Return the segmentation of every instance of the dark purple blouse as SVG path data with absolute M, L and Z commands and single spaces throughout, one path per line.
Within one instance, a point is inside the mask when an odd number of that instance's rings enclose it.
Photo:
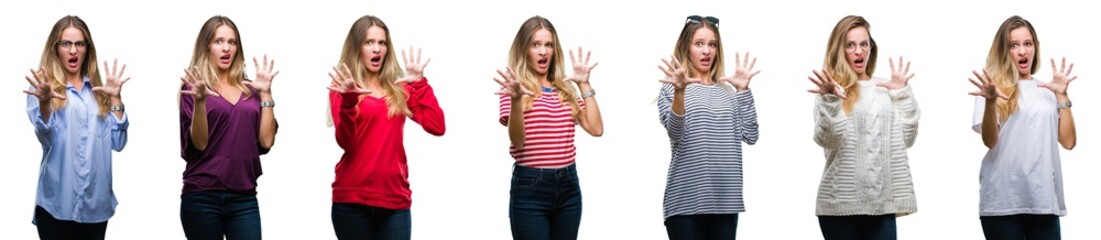
M 246 99 L 244 92 L 236 105 L 230 104 L 226 98 L 210 96 L 205 98 L 208 124 L 208 145 L 202 152 L 194 147 L 189 134 L 193 113 L 194 100 L 193 96 L 181 94 L 179 102 L 180 108 L 180 138 L 182 158 L 187 162 L 183 177 L 183 193 L 213 190 L 217 190 L 249 194 L 256 194 L 257 179 L 262 174 L 262 170 L 259 156 L 270 151 L 259 146 L 259 133 L 261 112 L 259 94 L 249 87 L 250 94 Z M 188 90 L 189 86 L 184 85 L 181 89 Z

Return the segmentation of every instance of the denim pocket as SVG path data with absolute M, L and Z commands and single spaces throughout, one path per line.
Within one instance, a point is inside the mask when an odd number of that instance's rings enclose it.
M 528 172 L 524 172 L 514 171 L 513 174 L 511 184 L 513 188 L 527 188 L 535 185 L 542 179 L 542 175 L 538 173 Z
M 576 171 L 571 171 L 568 178 L 573 184 L 579 184 L 579 177 Z

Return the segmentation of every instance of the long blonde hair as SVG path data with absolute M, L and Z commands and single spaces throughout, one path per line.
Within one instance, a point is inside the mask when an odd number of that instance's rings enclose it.
M 866 75 L 871 76 L 875 71 L 878 49 L 870 30 L 870 25 L 862 16 L 850 15 L 841 19 L 837 24 L 830 35 L 824 60 L 824 67 L 829 71 L 830 77 L 834 79 L 845 91 L 846 99 L 842 102 L 843 110 L 847 113 L 851 112 L 855 103 L 860 98 L 859 85 L 857 84 L 858 76 L 846 58 L 845 47 L 848 32 L 855 28 L 862 27 L 867 30 L 870 44 L 870 52 L 865 61 L 866 67 L 865 71 Z
M 707 21 L 699 21 L 697 22 L 686 22 L 678 38 L 674 52 L 675 57 L 679 59 L 681 66 L 692 66 L 694 67 L 684 67 L 685 71 L 689 78 L 693 78 L 697 77 L 701 78 L 705 77 L 713 83 L 718 84 L 728 91 L 730 87 L 719 82 L 718 78 L 725 75 L 724 53 L 721 36 L 717 25 Z M 692 59 L 690 52 L 693 38 L 697 30 L 705 28 L 714 32 L 717 44 L 716 52 L 711 67 L 709 76 L 702 76 L 694 66 Z
M 65 78 L 67 72 L 58 56 L 60 50 L 58 45 L 61 40 L 61 36 L 65 29 L 72 27 L 81 31 L 86 43 L 84 60 L 80 68 L 80 75 L 88 77 L 93 87 L 98 87 L 103 85 L 98 69 L 95 45 L 92 39 L 90 31 L 86 23 L 77 16 L 69 15 L 58 20 L 54 25 L 46 41 L 41 57 L 40 64 L 44 69 L 45 79 L 42 81 L 48 81 L 51 85 L 51 91 L 62 94 L 66 91 L 67 85 Z M 93 93 L 99 106 L 98 116 L 103 117 L 108 113 L 109 97 L 104 93 Z M 50 107 L 51 111 L 56 111 L 67 104 L 67 100 L 54 98 L 50 100 Z
M 1001 92 L 1008 96 L 1009 100 L 997 99 L 999 120 L 1004 121 L 1013 113 L 1018 109 L 1018 100 L 1017 81 L 1020 75 L 1013 59 L 1010 53 L 1010 33 L 1017 28 L 1024 27 L 1028 29 L 1033 39 L 1034 50 L 1030 74 L 1034 73 L 1039 69 L 1040 63 L 1040 44 L 1036 32 L 1031 23 L 1019 16 L 1015 15 L 1005 20 L 995 34 L 986 62 L 986 68 L 989 73 L 991 78 Z
M 339 62 L 348 66 L 356 83 L 362 86 L 366 86 L 366 77 L 369 73 L 362 58 L 362 48 L 366 42 L 368 28 L 376 26 L 383 29 L 385 33 L 387 50 L 382 63 L 379 75 L 379 84 L 385 91 L 389 117 L 400 116 L 404 117 L 412 114 L 410 110 L 406 105 L 407 96 L 404 87 L 394 82 L 405 74 L 397 60 L 389 29 L 381 19 L 371 15 L 363 15 L 351 27 L 344 43 Z
M 252 94 L 243 82 L 246 78 L 244 67 L 245 67 L 243 46 L 239 31 L 234 22 L 227 17 L 219 15 L 216 15 L 207 20 L 201 28 L 196 40 L 191 61 L 191 66 L 197 66 L 208 83 L 209 86 L 216 90 L 219 90 L 221 81 L 225 81 L 238 88 L 245 94 L 246 99 Z M 231 63 L 229 71 L 229 79 L 218 79 L 218 67 L 211 61 L 210 46 L 216 35 L 216 30 L 222 26 L 229 26 L 234 32 L 237 49 L 235 56 Z
M 509 52 L 509 66 L 517 73 L 517 79 L 524 88 L 534 91 L 537 97 L 542 95 L 541 87 L 533 72 L 529 62 L 529 49 L 532 45 L 534 33 L 544 28 L 551 33 L 554 46 L 554 53 L 547 74 L 547 79 L 559 94 L 561 102 L 567 104 L 571 107 L 574 121 L 579 118 L 580 108 L 575 88 L 565 81 L 565 67 L 562 48 L 556 30 L 549 20 L 538 15 L 530 18 L 522 24 L 515 37 Z M 530 109 L 533 105 L 534 97 L 523 97 L 523 109 Z

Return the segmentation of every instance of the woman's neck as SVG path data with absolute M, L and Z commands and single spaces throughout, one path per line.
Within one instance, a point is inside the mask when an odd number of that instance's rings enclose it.
M 79 73 L 68 73 L 67 72 L 66 77 L 67 82 L 75 87 L 79 88 L 83 86 L 83 77 L 81 77 Z
M 218 78 L 218 81 L 224 84 L 225 83 L 229 83 L 235 79 L 230 79 L 230 72 L 228 69 L 222 70 L 224 69 L 217 69 L 216 73 Z
M 700 83 L 706 85 L 713 85 L 714 83 L 713 79 L 711 79 L 711 73 L 710 71 L 708 72 L 704 72 L 697 76 L 700 80 Z
M 858 74 L 857 79 L 859 81 L 867 81 L 871 79 L 871 76 L 869 75 L 865 72 L 865 73 Z
M 365 86 L 363 87 L 366 87 L 370 89 L 380 89 L 381 87 L 381 75 L 378 73 L 374 73 L 368 72 L 364 77 L 364 82 Z
M 548 74 L 538 75 L 537 73 L 535 77 L 537 79 L 540 85 L 540 86 L 549 87 L 553 87 L 553 83 L 549 81 L 548 76 Z

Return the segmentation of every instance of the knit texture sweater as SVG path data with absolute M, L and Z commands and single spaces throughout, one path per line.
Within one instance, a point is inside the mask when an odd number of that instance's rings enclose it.
M 909 86 L 891 91 L 874 85 L 887 79 L 874 78 L 868 81 L 859 81 L 861 93 L 851 112 L 846 115 L 840 98 L 831 94 L 816 97 L 814 141 L 823 148 L 826 162 L 817 196 L 816 216 L 882 215 L 891 214 L 902 216 L 917 212 L 916 200 L 908 162 L 907 149 L 913 145 L 917 132 L 920 110 Z

